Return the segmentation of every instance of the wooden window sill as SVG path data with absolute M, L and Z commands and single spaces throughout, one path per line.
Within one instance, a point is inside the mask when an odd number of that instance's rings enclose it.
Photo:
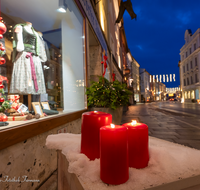
M 61 113 L 57 115 L 54 115 L 45 117 L 38 119 L 34 119 L 26 121 L 15 121 L 9 122 L 9 126 L 1 126 L 0 129 L 0 150 L 1 150 L 15 144 L 23 141 L 27 139 L 48 131 L 58 127 L 65 124 L 81 118 L 82 114 L 83 113 L 87 111 L 87 109 L 86 109 L 78 111 L 67 113 Z

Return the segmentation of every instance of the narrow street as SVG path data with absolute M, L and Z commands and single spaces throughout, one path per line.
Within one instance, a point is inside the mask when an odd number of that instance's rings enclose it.
M 200 105 L 194 104 L 182 104 L 178 102 L 152 102 L 154 103 L 138 104 L 133 106 L 129 106 L 129 109 L 124 116 L 123 114 L 122 123 L 132 122 L 130 120 L 137 120 L 137 122 L 141 122 L 147 124 L 149 128 L 149 135 L 158 138 L 187 146 L 200 150 Z

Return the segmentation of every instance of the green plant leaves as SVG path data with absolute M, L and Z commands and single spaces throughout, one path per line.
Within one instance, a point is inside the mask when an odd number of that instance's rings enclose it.
M 121 106 L 126 105 L 129 103 L 129 98 L 132 93 L 126 88 L 126 84 L 122 84 L 118 81 L 110 82 L 106 79 L 102 77 L 99 77 L 99 82 L 95 82 L 93 81 L 91 82 L 91 86 L 86 89 L 87 98 L 88 102 L 88 107 L 108 107 L 114 109 L 114 110 Z

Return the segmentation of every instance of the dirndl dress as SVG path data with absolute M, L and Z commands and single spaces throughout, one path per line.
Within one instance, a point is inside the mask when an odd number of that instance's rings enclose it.
M 10 93 L 19 94 L 45 94 L 46 90 L 42 65 L 41 61 L 45 61 L 46 56 L 43 44 L 41 40 L 36 34 L 32 34 L 28 33 L 24 28 L 23 30 L 23 39 L 25 43 L 24 44 L 24 51 L 22 52 L 18 52 L 14 62 L 12 76 L 10 86 Z M 37 39 L 37 43 L 38 47 L 40 50 L 37 56 L 36 53 L 36 37 Z

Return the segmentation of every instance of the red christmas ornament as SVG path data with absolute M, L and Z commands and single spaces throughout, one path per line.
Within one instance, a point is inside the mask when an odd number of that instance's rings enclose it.
M 6 62 L 5 58 L 1 57 L 0 58 L 0 65 L 2 65 L 6 63 Z
M 0 22 L 0 34 L 4 34 L 7 30 L 6 25 L 2 22 Z M 2 20 L 2 17 L 0 17 L 0 20 Z
M 3 89 L 4 87 L 4 85 L 0 85 L 0 89 Z
M 3 51 L 5 50 L 5 47 L 3 46 L 1 46 L 0 50 Z
M 0 39 L 4 38 L 3 37 L 2 33 L 1 35 L 0 33 Z
M 4 114 L 1 118 L 2 121 L 4 122 L 8 121 L 8 117 L 5 115 Z
M 4 98 L 0 98 L 0 101 L 1 103 L 4 102 Z

